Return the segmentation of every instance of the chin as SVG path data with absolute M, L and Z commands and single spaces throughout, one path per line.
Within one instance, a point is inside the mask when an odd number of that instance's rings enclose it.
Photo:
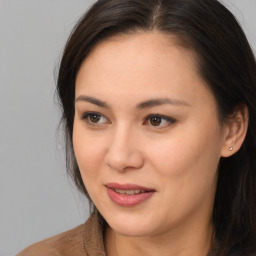
M 155 221 L 150 221 L 144 217 L 146 216 L 145 215 L 137 216 L 135 217 L 132 213 L 131 216 L 128 216 L 124 214 L 125 215 L 115 216 L 106 216 L 106 220 L 109 226 L 117 233 L 124 236 L 135 237 L 143 237 L 149 235 L 152 231 L 152 223 L 155 223 Z
M 123 236 L 132 237 L 144 237 L 149 235 L 150 232 L 151 234 L 150 230 L 142 228 L 143 227 L 138 227 L 138 225 L 133 226 L 131 225 L 120 225 L 116 224 L 118 225 L 110 225 L 111 228 L 117 233 Z

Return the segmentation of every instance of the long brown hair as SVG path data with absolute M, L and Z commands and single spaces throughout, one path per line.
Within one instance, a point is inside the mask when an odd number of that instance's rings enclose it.
M 228 158 L 221 158 L 219 165 L 219 175 L 213 213 L 213 221 L 215 228 L 215 243 L 210 255 L 224 256 L 236 250 L 248 251 L 255 249 L 256 225 L 256 64 L 254 55 L 242 30 L 232 13 L 216 0 L 98 0 L 79 21 L 72 32 L 64 51 L 59 70 L 57 85 L 57 91 L 63 112 L 62 121 L 65 129 L 67 165 L 68 171 L 73 178 L 78 188 L 89 198 L 88 194 L 82 180 L 79 169 L 74 156 L 72 140 L 74 113 L 75 79 L 82 62 L 99 42 L 114 35 L 132 33 L 140 30 L 145 31 L 157 30 L 167 35 L 174 35 L 182 46 L 193 50 L 197 56 L 198 66 L 201 75 L 208 85 L 214 95 L 218 105 L 219 118 L 223 123 L 233 112 L 236 105 L 243 103 L 249 108 L 249 125 L 247 135 L 241 149 L 234 155 Z

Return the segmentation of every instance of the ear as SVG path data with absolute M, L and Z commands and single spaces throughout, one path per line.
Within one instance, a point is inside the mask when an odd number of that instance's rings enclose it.
M 240 104 L 235 107 L 233 114 L 230 117 L 224 129 L 225 129 L 224 142 L 221 151 L 221 156 L 224 157 L 228 157 L 234 154 L 239 150 L 242 145 L 246 135 L 248 127 L 249 115 L 247 106 L 243 104 Z

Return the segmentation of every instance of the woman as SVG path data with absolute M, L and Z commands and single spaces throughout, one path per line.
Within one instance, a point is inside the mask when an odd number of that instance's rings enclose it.
M 69 171 L 78 187 L 90 200 L 93 213 L 84 225 L 33 245 L 18 255 L 109 255 L 113 256 L 120 255 L 198 255 L 255 255 L 256 205 L 256 157 L 256 65 L 254 56 L 244 34 L 232 14 L 216 0 L 98 0 L 80 20 L 70 36 L 64 52 L 59 71 L 57 90 L 63 111 L 63 122 L 66 132 L 67 160 Z

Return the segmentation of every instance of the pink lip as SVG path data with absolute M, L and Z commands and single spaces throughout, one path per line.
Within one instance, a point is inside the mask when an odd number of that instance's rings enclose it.
M 148 188 L 133 184 L 121 184 L 123 185 L 116 183 L 109 183 L 105 185 L 109 196 L 111 200 L 115 203 L 120 206 L 129 207 L 137 205 L 143 202 L 147 199 L 151 197 L 156 191 L 154 189 Z M 114 189 L 127 190 L 142 190 L 146 192 L 132 195 L 126 195 L 117 193 Z

